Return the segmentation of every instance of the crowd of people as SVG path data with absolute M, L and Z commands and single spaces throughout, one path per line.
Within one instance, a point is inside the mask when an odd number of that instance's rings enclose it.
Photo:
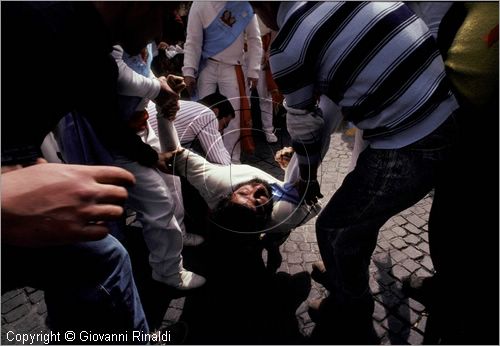
M 486 205 L 480 195 L 493 190 L 493 200 L 498 201 L 498 169 L 478 173 L 465 155 L 472 115 L 479 114 L 493 124 L 486 133 L 472 137 L 497 151 L 498 125 L 498 3 L 310 2 L 182 2 L 2 2 L 3 45 L 10 52 L 3 57 L 2 192 L 2 292 L 15 287 L 29 286 L 44 289 L 52 331 L 151 332 L 138 292 L 128 252 L 124 245 L 126 213 L 135 212 L 149 255 L 153 280 L 181 292 L 203 286 L 208 279 L 183 267 L 183 246 L 199 246 L 205 237 L 187 231 L 184 218 L 189 211 L 181 190 L 197 191 L 206 204 L 209 226 L 242 239 L 267 240 L 268 249 L 277 252 L 292 230 L 316 216 L 316 233 L 322 261 L 316 265 L 330 294 L 312 307 L 321 318 L 316 327 L 321 342 L 376 343 L 376 337 L 358 331 L 371 329 L 374 303 L 368 283 L 368 268 L 381 226 L 390 218 L 434 191 L 429 223 L 429 241 L 436 274 L 426 281 L 413 276 L 404 281 L 408 294 L 426 298 L 429 310 L 437 317 L 441 343 L 498 343 L 498 220 L 483 215 L 496 215 L 498 204 Z M 284 181 L 241 161 L 241 153 L 254 154 L 250 95 L 258 93 L 263 136 L 269 144 L 279 141 L 273 124 L 278 104 L 284 107 L 292 146 L 277 153 L 276 160 L 285 171 Z M 356 142 L 349 174 L 329 201 L 319 204 L 322 197 L 317 170 L 330 145 L 330 136 L 343 120 L 356 127 Z M 480 308 L 470 298 L 458 309 L 456 301 L 464 295 L 483 297 Z M 455 196 L 460 187 L 463 197 Z

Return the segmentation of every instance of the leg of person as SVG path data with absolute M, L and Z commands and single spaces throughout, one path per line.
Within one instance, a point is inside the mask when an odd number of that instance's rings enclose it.
M 65 246 L 57 246 L 33 249 L 2 246 L 2 277 L 4 285 L 13 285 L 17 287 L 28 286 L 44 289 L 50 328 L 56 331 L 75 331 L 130 332 L 134 329 L 148 334 L 149 330 L 134 280 L 129 256 L 124 247 L 111 235 L 99 241 L 86 242 Z
M 184 221 L 184 213 L 185 213 L 181 182 L 180 178 L 177 176 L 169 174 L 161 174 L 161 176 L 164 180 L 167 186 L 173 199 L 174 215 L 178 223 L 182 233 L 183 246 L 196 246 L 200 245 L 204 242 L 204 238 L 200 235 L 192 233 L 186 233 L 186 227 Z
M 449 153 L 452 144 L 449 138 L 450 124 L 447 122 L 425 138 L 407 147 L 396 150 L 380 150 L 368 148 L 361 153 L 356 167 L 345 179 L 342 185 L 329 202 L 317 220 L 316 229 L 319 247 L 333 291 L 330 299 L 339 311 L 343 312 L 344 321 L 348 321 L 350 316 L 355 321 L 363 315 L 370 319 L 374 304 L 369 292 L 368 279 L 368 268 L 372 252 L 376 244 L 379 229 L 390 217 L 414 204 L 424 197 L 436 183 L 440 167 Z
M 221 64 L 218 73 L 218 82 L 220 93 L 227 97 L 231 103 L 235 111 L 235 117 L 230 121 L 228 126 L 224 131 L 223 138 L 224 144 L 231 156 L 233 163 L 239 163 L 241 154 L 240 137 L 240 111 L 241 107 L 240 100 L 240 93 L 234 66 Z
M 262 129 L 264 132 L 268 143 L 275 143 L 278 139 L 274 133 L 273 120 L 273 104 L 272 97 L 267 88 L 266 79 L 266 72 L 262 68 L 259 72 L 259 78 L 257 86 L 257 90 L 260 98 L 259 101 L 261 113 Z
M 182 253 L 182 233 L 174 214 L 173 200 L 160 172 L 154 169 L 146 167 L 122 157 L 116 159 L 115 164 L 133 173 L 136 179 L 136 184 L 128 189 L 129 197 L 126 203 L 138 213 L 138 218 L 143 227 L 143 236 L 149 251 L 149 262 L 153 270 L 152 277 L 156 280 L 179 289 L 189 289 L 201 286 L 205 283 L 205 279 L 198 275 L 187 271 L 183 268 Z

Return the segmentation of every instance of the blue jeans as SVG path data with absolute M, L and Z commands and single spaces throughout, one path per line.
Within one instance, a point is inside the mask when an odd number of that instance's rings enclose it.
M 327 270 L 332 288 L 332 299 L 339 304 L 347 304 L 359 302 L 370 296 L 368 281 L 369 276 L 368 272 L 371 256 L 376 245 L 379 230 L 389 218 L 413 205 L 424 197 L 433 188 L 441 184 L 454 146 L 456 128 L 453 114 L 441 126 L 432 133 L 413 144 L 400 149 L 386 150 L 367 148 L 359 156 L 355 169 L 347 175 L 343 183 L 320 214 L 316 223 L 316 232 L 321 255 Z
M 141 330 L 147 333 L 149 329 L 133 277 L 129 255 L 123 246 L 112 236 L 108 236 L 98 241 L 77 243 L 72 245 L 47 247 L 34 249 L 2 245 L 2 291 L 16 287 L 30 286 L 44 290 L 50 327 L 54 331 L 78 330 L 112 332 Z

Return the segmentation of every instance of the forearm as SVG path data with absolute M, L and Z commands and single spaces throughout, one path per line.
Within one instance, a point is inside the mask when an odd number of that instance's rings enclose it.
M 118 69 L 117 91 L 120 95 L 129 96 L 136 96 L 151 99 L 155 99 L 158 95 L 160 91 L 160 82 L 154 78 L 149 78 L 141 75 L 132 70 L 122 59 L 123 52 L 115 46 L 112 55 L 117 63 Z

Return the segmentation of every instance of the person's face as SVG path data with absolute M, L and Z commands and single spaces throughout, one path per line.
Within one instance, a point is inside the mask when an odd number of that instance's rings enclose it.
M 218 119 L 218 129 L 221 134 L 223 134 L 225 128 L 227 128 L 232 118 L 231 116 L 228 116 Z
M 243 185 L 234 191 L 231 197 L 232 202 L 239 204 L 244 205 L 249 208 L 258 212 L 261 210 L 264 211 L 267 205 L 270 205 L 271 193 L 268 189 L 263 183 L 257 182 L 252 182 L 247 184 Z

